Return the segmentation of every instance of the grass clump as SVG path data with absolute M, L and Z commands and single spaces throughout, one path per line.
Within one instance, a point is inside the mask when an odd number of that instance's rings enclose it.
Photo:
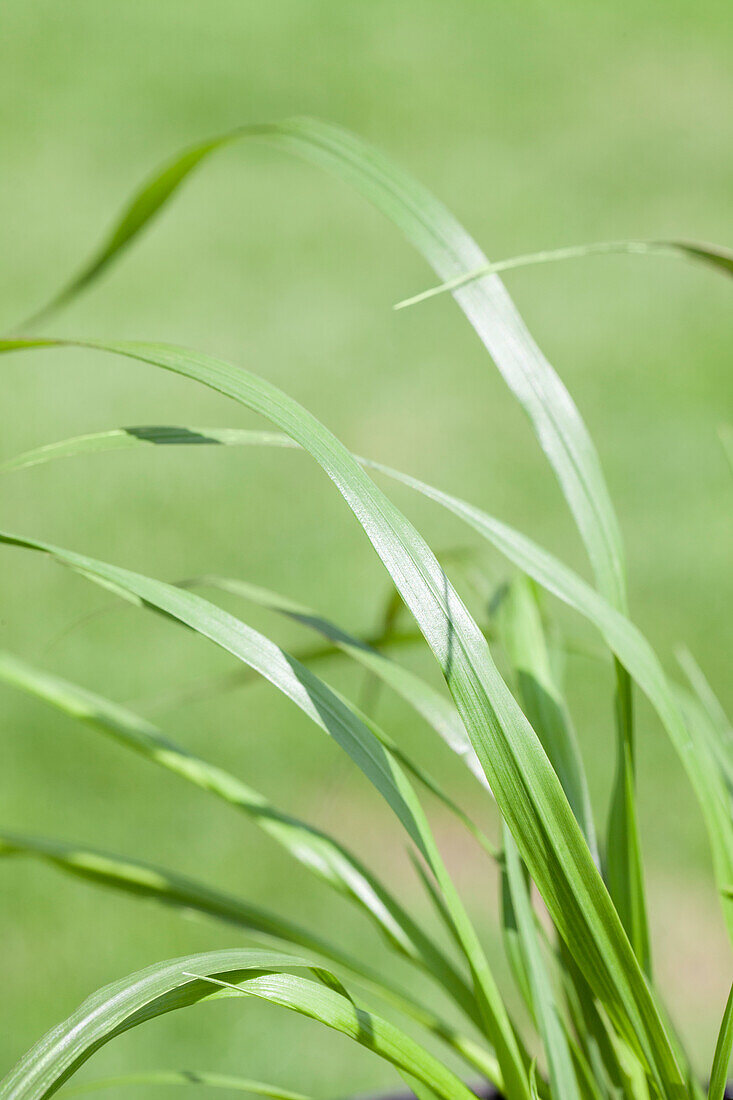
M 173 585 L 22 534 L 0 530 L 0 543 L 45 555 L 126 600 L 182 624 L 236 657 L 247 673 L 264 677 L 339 745 L 390 807 L 438 915 L 440 930 L 425 931 L 391 890 L 339 840 L 281 810 L 235 776 L 192 754 L 130 710 L 6 654 L 0 654 L 0 678 L 60 709 L 248 815 L 302 864 L 344 896 L 376 925 L 391 950 L 433 982 L 437 1003 L 410 995 L 382 970 L 316 931 L 161 868 L 56 840 L 2 834 L 0 854 L 35 856 L 94 883 L 228 922 L 265 946 L 213 952 L 160 963 L 101 990 L 30 1050 L 0 1085 L 1 1100 L 31 1100 L 52 1095 L 105 1043 L 156 1016 L 213 999 L 255 997 L 289 1008 L 353 1039 L 392 1065 L 419 1096 L 457 1100 L 475 1095 L 465 1082 L 484 1077 L 508 1100 L 681 1100 L 701 1093 L 654 980 L 636 805 L 634 686 L 647 696 L 680 757 L 705 820 L 724 920 L 733 932 L 733 838 L 730 729 L 700 671 L 686 659 L 691 689 L 670 682 L 651 646 L 629 618 L 624 548 L 598 456 L 573 399 L 530 335 L 496 272 L 467 233 L 430 193 L 357 138 L 327 124 L 298 119 L 281 124 L 247 127 L 189 149 L 165 166 L 134 197 L 97 255 L 32 320 L 35 325 L 84 289 L 128 247 L 204 158 L 234 140 L 264 140 L 345 178 L 388 216 L 426 258 L 444 290 L 451 291 L 530 420 L 564 495 L 591 562 L 592 586 L 530 539 L 469 503 L 349 450 L 308 411 L 264 378 L 212 356 L 169 345 L 17 335 L 0 341 L 1 353 L 81 347 L 147 364 L 217 391 L 266 419 L 268 431 L 172 426 L 123 428 L 50 444 L 4 462 L 4 472 L 82 453 L 162 445 L 287 446 L 306 453 L 321 467 L 356 517 L 443 674 L 448 693 L 442 695 L 391 657 L 395 601 L 379 638 L 356 638 L 315 612 L 239 579 L 208 576 Z M 329 686 L 311 666 L 199 593 L 203 587 L 233 594 L 306 624 L 321 637 L 321 653 L 340 653 L 399 694 L 466 765 L 503 822 L 495 845 L 436 779 L 361 707 Z M 599 831 L 554 655 L 555 642 L 541 603 L 544 589 L 594 625 L 613 664 L 618 767 L 606 827 Z M 512 973 L 540 1043 L 521 1033 L 416 792 L 430 789 L 500 867 L 503 886 L 501 920 Z M 445 565 L 376 482 L 386 477 L 448 509 L 509 560 L 517 574 L 492 596 L 490 631 L 452 585 Z M 729 252 L 711 245 L 673 242 L 625 242 L 520 258 L 513 265 L 605 251 L 668 252 L 705 262 L 727 276 L 733 268 Z M 262 1095 L 291 1096 L 276 1086 L 190 1071 L 165 1069 L 120 1080 L 221 1085 Z M 733 1036 L 730 1003 L 724 1014 L 710 1073 L 710 1100 L 721 1100 Z M 513 673 L 510 690 L 491 653 L 500 646 Z M 552 931 L 537 922 L 531 884 L 542 898 Z M 392 1008 L 407 1019 L 407 1030 L 390 1020 Z

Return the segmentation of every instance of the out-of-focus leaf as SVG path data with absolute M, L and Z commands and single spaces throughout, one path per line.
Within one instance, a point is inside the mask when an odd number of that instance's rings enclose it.
M 508 258 L 504 260 L 486 264 L 473 271 L 459 276 L 398 302 L 394 308 L 400 310 L 445 293 L 454 291 L 485 276 L 527 266 L 533 266 L 602 254 L 626 254 L 676 257 L 699 261 L 724 274 L 733 275 L 733 251 L 719 246 L 698 242 L 670 240 L 625 240 L 621 241 L 599 242 L 542 251 Z

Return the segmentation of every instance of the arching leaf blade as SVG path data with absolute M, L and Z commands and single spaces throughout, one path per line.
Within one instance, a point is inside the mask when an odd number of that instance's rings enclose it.
M 276 952 L 253 949 L 238 949 L 187 956 L 153 966 L 94 993 L 71 1017 L 51 1031 L 32 1048 L 0 1084 L 1 1100 L 46 1100 L 88 1060 L 94 1052 L 119 1035 L 151 1019 L 185 1007 L 226 996 L 253 995 L 309 1017 L 349 1037 L 397 1067 L 413 1074 L 444 1100 L 472 1100 L 473 1095 L 455 1075 L 417 1043 L 384 1019 L 357 1006 L 353 1001 L 325 985 L 280 970 L 314 968 L 309 960 Z M 224 989 L 211 982 L 224 982 Z

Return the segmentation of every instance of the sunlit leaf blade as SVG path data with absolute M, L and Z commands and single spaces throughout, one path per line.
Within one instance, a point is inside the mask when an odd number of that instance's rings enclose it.
M 626 254 L 670 256 L 699 261 L 724 274 L 733 275 L 733 251 L 722 247 L 704 243 L 672 240 L 623 240 L 621 241 L 597 242 L 526 254 L 487 264 L 473 271 L 452 279 L 398 302 L 394 308 L 398 310 L 455 290 L 487 275 L 523 267 L 538 265 L 602 254 Z
M 530 1016 L 534 1019 L 534 1009 L 524 954 L 522 947 L 507 874 L 506 860 L 502 857 L 500 882 L 501 896 L 500 908 L 502 940 L 504 949 L 515 983 Z
M 64 1087 L 63 1096 L 81 1095 L 109 1088 L 123 1088 L 140 1085 L 146 1086 L 191 1085 L 245 1092 L 251 1095 L 267 1097 L 271 1100 L 312 1100 L 304 1094 L 262 1082 L 225 1074 L 195 1070 L 161 1070 L 127 1074 L 99 1079 Z
M 486 834 L 462 808 L 455 800 L 450 797 L 439 782 L 410 756 L 405 753 L 397 743 L 352 703 L 350 706 L 355 715 L 373 732 L 375 736 L 390 752 L 403 769 L 429 791 L 463 826 L 492 859 L 497 859 L 499 854 L 495 845 Z
M 560 784 L 537 737 L 495 667 L 485 639 L 422 538 L 332 434 L 292 399 L 263 379 L 211 357 L 156 345 L 84 343 L 145 361 L 197 381 L 231 397 L 274 422 L 308 450 L 334 482 L 366 532 L 435 653 L 498 804 L 557 927 L 622 1034 L 642 1054 L 662 1093 L 683 1097 L 685 1085 L 657 1007 Z M 513 1053 L 507 1062 L 492 1034 L 509 1093 L 526 1094 L 524 1072 L 513 1088 Z M 10 340 L 0 343 L 0 351 L 35 346 L 33 341 Z M 89 573 L 88 559 L 64 552 L 64 559 Z M 41 547 L 34 540 L 4 536 L 18 545 Z M 52 346 L 52 341 L 38 341 L 40 346 Z
M 453 291 L 455 298 L 492 357 L 503 378 L 528 415 L 538 439 L 558 479 L 584 543 L 601 593 L 619 610 L 626 611 L 626 587 L 623 549 L 617 521 L 594 445 L 570 394 L 531 336 L 497 274 L 487 275 Z M 242 129 L 239 135 L 260 138 L 337 175 L 356 188 L 403 232 L 442 280 L 472 271 L 489 262 L 467 232 L 429 191 L 367 143 L 340 128 L 311 119 L 294 119 L 278 124 Z M 613 897 L 640 961 L 648 964 L 648 937 L 634 802 L 633 760 L 634 752 L 629 680 L 623 669 L 619 668 L 618 780 L 610 822 L 609 846 L 618 871 L 611 880 L 624 885 Z M 169 166 L 164 171 L 162 179 L 177 171 Z M 195 153 L 187 151 L 185 165 Z
M 160 170 L 156 171 L 146 184 L 140 189 L 129 203 L 102 245 L 77 275 L 73 278 L 40 309 L 26 321 L 24 327 L 37 323 L 53 312 L 59 309 L 98 277 L 106 268 L 138 235 L 178 189 L 187 177 L 207 155 L 233 139 L 231 134 L 202 142 L 177 155 Z
M 572 1060 L 559 1012 L 559 1003 L 552 986 L 542 955 L 528 888 L 520 858 L 512 837 L 505 828 L 505 858 L 508 883 L 535 1017 L 546 1055 L 549 1072 L 551 1094 L 554 1100 L 581 1100 Z
M 187 625 L 254 668 L 295 703 L 323 730 L 332 736 L 384 796 L 433 872 L 460 936 L 462 948 L 471 969 L 476 1000 L 449 961 L 403 912 L 400 928 L 409 928 L 410 942 L 419 949 L 417 959 L 475 1021 L 482 1024 L 496 1051 L 510 1099 L 527 1097 L 521 1049 L 482 946 L 438 850 L 424 812 L 400 764 L 357 713 L 319 679 L 264 636 L 221 609 L 189 591 L 34 540 L 0 534 L 0 541 L 47 553 L 95 583 Z M 15 669 L 10 657 L 10 679 L 36 692 L 34 677 L 27 668 Z M 47 695 L 62 697 L 69 686 L 53 684 Z M 96 712 L 93 705 L 81 705 L 81 716 L 94 719 Z M 197 759 L 192 769 L 198 773 L 201 764 Z M 480 1017 L 476 1021 L 476 1001 Z
M 386 887 L 344 846 L 326 833 L 276 809 L 259 793 L 231 774 L 184 750 L 150 723 L 127 709 L 70 682 L 41 671 L 9 654 L 0 652 L 0 679 L 45 701 L 183 778 L 226 802 L 249 817 L 298 861 L 352 902 L 375 923 L 390 944 L 421 966 L 445 987 L 466 1012 L 475 1018 L 476 1008 L 469 990 L 448 960 Z
M 452 281 L 455 298 L 493 358 L 504 379 L 525 410 L 561 486 L 587 550 L 600 590 L 618 610 L 626 611 L 626 586 L 623 552 L 618 525 L 593 443 L 571 396 L 531 336 L 497 274 L 469 234 L 431 193 L 373 148 L 345 130 L 312 119 L 300 118 L 280 123 L 242 127 L 199 144 L 174 157 L 135 194 L 106 241 L 77 278 L 60 292 L 43 313 L 57 307 L 87 285 L 142 229 L 199 163 L 210 153 L 240 138 L 258 139 L 298 155 L 350 183 L 397 225 L 443 281 Z M 631 693 L 625 671 L 618 669 L 620 702 L 617 711 L 625 716 L 618 729 L 618 781 L 614 790 L 608 842 L 613 871 L 611 876 L 614 898 L 638 956 L 648 964 L 648 937 L 634 802 L 633 760 L 634 754 L 631 711 L 624 706 Z M 731 262 L 725 251 L 693 242 L 677 249 L 726 269 Z
M 68 1020 L 54 1028 L 32 1048 L 0 1084 L 1 1100 L 41 1100 L 52 1095 L 95 1051 L 120 1034 L 168 1012 L 227 996 L 251 995 L 298 1012 L 350 1037 L 398 1068 L 414 1075 L 444 1100 L 474 1100 L 473 1095 L 457 1077 L 428 1052 L 393 1025 L 322 984 L 280 970 L 314 967 L 310 961 L 284 954 L 253 949 L 239 949 L 188 956 L 153 966 L 94 993 Z M 237 991 L 212 984 L 211 980 L 237 985 Z
M 397 1009 L 451 1047 L 465 1062 L 501 1087 L 501 1079 L 496 1062 L 490 1052 L 424 1007 L 385 975 L 322 937 L 275 913 L 160 867 L 79 845 L 3 832 L 0 836 L 0 857 L 23 856 L 42 859 L 71 876 L 101 887 L 112 889 L 190 913 L 194 912 L 241 929 L 250 937 L 289 951 L 302 950 L 327 961 L 366 990 Z
M 511 664 L 517 677 L 517 686 L 523 708 L 539 737 L 556 772 L 592 852 L 598 862 L 597 845 L 587 782 L 577 742 L 567 709 L 553 674 L 536 595 L 529 580 L 520 575 L 511 582 L 502 598 L 498 618 L 502 638 Z
M 326 941 L 284 918 L 232 896 L 160 867 L 128 858 L 124 858 L 81 845 L 16 834 L 3 831 L 0 835 L 0 857 L 30 856 L 38 858 L 79 879 L 184 911 L 199 913 L 246 930 L 248 934 L 254 934 L 288 942 L 288 948 L 306 949 L 356 973 L 361 964 Z
M 714 1055 L 708 1091 L 708 1100 L 724 1100 L 727 1078 L 727 1074 L 733 1048 L 733 985 L 729 994 L 719 1032 Z
M 620 1060 L 617 1036 L 613 1034 L 608 1021 L 602 1014 L 590 986 L 561 942 L 558 946 L 558 975 L 561 981 L 568 1011 L 575 1033 L 578 1037 L 597 1083 L 605 1085 L 610 1095 L 615 1100 L 620 1096 L 634 1096 L 628 1076 Z

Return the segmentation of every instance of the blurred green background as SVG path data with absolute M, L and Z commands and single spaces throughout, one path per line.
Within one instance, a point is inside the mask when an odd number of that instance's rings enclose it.
M 346 125 L 384 148 L 445 200 L 493 258 L 592 240 L 673 235 L 730 243 L 732 28 L 730 3 L 429 2 L 252 3 L 247 0 L 3 0 L 0 10 L 0 113 L 2 120 L 0 325 L 5 331 L 39 305 L 90 252 L 135 184 L 178 147 L 242 123 L 307 112 Z M 54 333 L 163 339 L 207 350 L 254 368 L 303 402 L 354 448 L 458 493 L 525 530 L 587 575 L 583 552 L 558 490 L 523 416 L 463 317 L 447 297 L 397 314 L 392 303 L 431 284 L 431 274 L 395 231 L 345 186 L 265 148 L 234 147 L 214 157 L 132 252 L 51 325 Z M 730 640 L 731 479 L 715 431 L 731 406 L 730 283 L 700 267 L 657 258 L 601 257 L 511 274 L 508 283 L 533 333 L 570 388 L 597 442 L 628 549 L 633 614 L 671 669 L 675 644 L 686 640 L 725 702 L 731 703 L 726 648 Z M 1 478 L 3 525 L 169 579 L 211 570 L 265 584 L 321 609 L 354 630 L 374 627 L 387 580 L 362 533 L 325 477 L 299 455 L 201 448 L 82 458 Z M 171 709 L 161 696 L 231 667 L 228 657 L 176 627 L 129 609 L 85 620 L 110 599 L 81 580 L 19 550 L 2 553 L 1 645 L 155 717 L 181 742 L 236 771 L 283 806 L 345 836 L 428 919 L 398 834 L 383 806 L 315 729 L 265 685 Z M 276 908 L 384 959 L 374 934 L 243 819 L 45 708 L 2 688 L 1 825 L 90 843 L 156 861 Z M 94 988 L 161 958 L 239 942 L 236 933 L 74 884 L 48 869 L 18 861 L 0 866 L 2 988 L 0 1065 L 4 1068 Z M 641 816 L 659 981 L 704 1073 L 731 972 L 699 817 L 663 731 L 640 704 Z M 246 1001 L 173 1015 L 111 1044 L 86 1073 L 181 1066 L 267 1076 L 322 1095 L 375 1087 L 392 1079 L 378 1060 L 306 1022 Z M 0 458 L 69 435 L 127 424 L 250 425 L 244 410 L 198 388 L 130 362 L 73 352 L 5 358 Z M 602 821 L 612 772 L 610 676 L 606 667 L 574 659 L 568 667 L 569 693 Z M 497 949 L 495 873 L 439 813 L 438 836 L 492 949 Z M 379 719 L 430 763 L 492 829 L 494 821 L 455 767 L 397 703 L 384 698 Z M 395 490 L 396 498 L 437 549 L 472 541 L 445 516 Z M 238 612 L 295 648 L 306 636 L 231 601 Z M 358 691 L 358 678 L 336 662 L 323 671 L 345 690 Z M 405 658 L 435 676 L 424 654 Z M 568 619 L 580 639 L 593 636 Z

